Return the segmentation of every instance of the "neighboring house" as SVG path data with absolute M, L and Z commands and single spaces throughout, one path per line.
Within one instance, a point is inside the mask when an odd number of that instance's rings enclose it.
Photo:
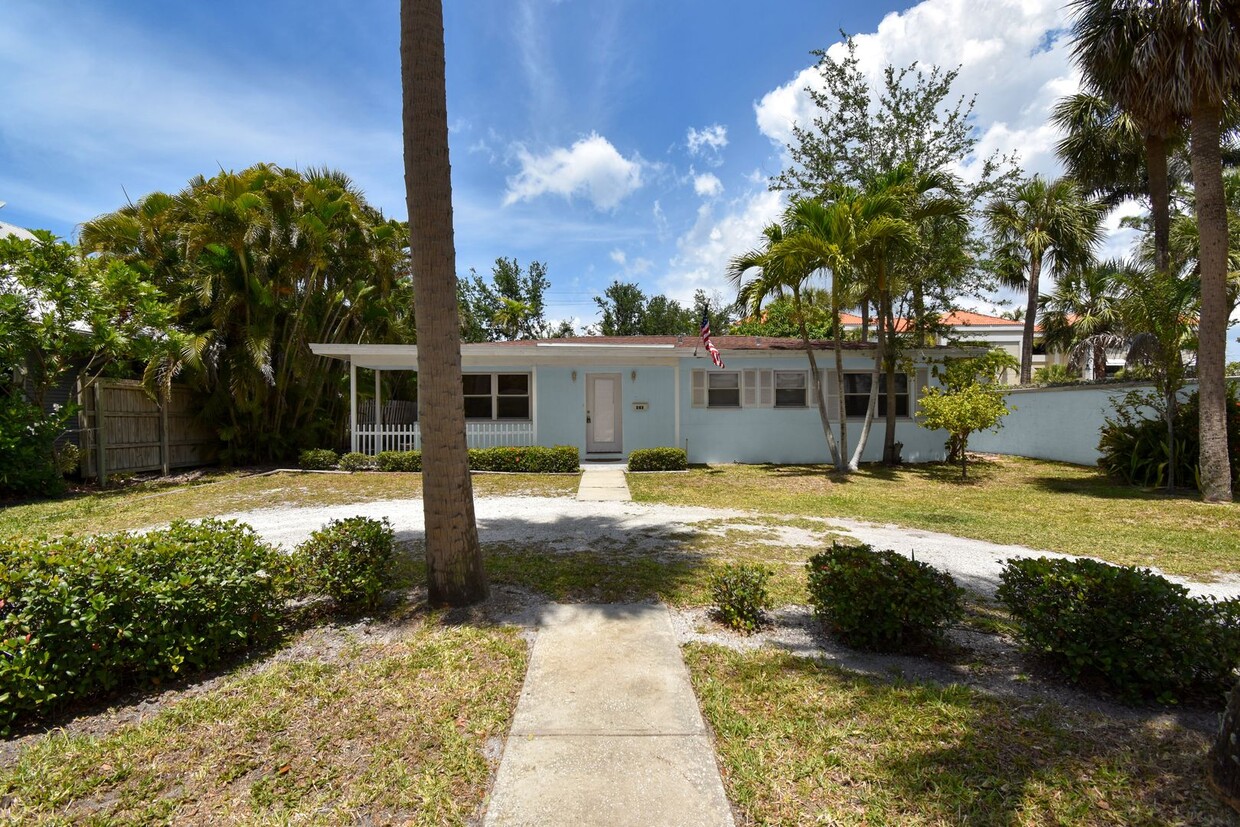
M 967 311 L 954 311 L 941 317 L 941 323 L 952 330 L 949 335 L 939 335 L 937 344 L 945 345 L 949 339 L 979 344 L 989 348 L 1005 350 L 1019 361 L 1024 335 L 1024 322 Z M 1062 353 L 1047 353 L 1041 348 L 1040 342 L 1035 341 L 1032 362 L 1032 371 L 1057 364 L 1067 364 L 1067 355 Z M 846 331 L 855 331 L 861 328 L 861 317 L 851 314 L 841 314 L 841 320 Z M 1019 371 L 1008 370 L 1002 380 L 1008 384 L 1017 384 L 1019 380 Z M 905 319 L 896 319 L 897 329 L 902 329 Z
M 638 336 L 630 337 L 585 337 L 461 345 L 469 446 L 518 445 L 573 445 L 585 459 L 621 459 L 635 449 L 668 446 L 685 447 L 692 462 L 819 463 L 829 460 L 805 353 L 799 340 L 733 336 L 714 337 L 726 367 L 715 368 L 699 339 L 685 336 Z M 416 345 L 312 344 L 312 352 L 350 364 L 352 449 L 373 454 L 380 450 L 421 448 L 417 424 L 388 399 L 359 411 L 357 369 L 373 369 L 377 396 L 380 371 L 418 370 Z M 906 462 L 942 460 L 946 434 L 922 429 L 913 418 L 919 389 L 933 382 L 928 365 L 947 356 L 969 353 L 958 349 L 936 348 L 913 353 L 914 374 L 898 376 L 897 433 Z M 851 342 L 843 344 L 850 440 L 855 442 L 868 398 L 874 344 Z M 832 342 L 814 342 L 819 369 L 824 372 L 832 421 L 838 409 Z M 881 419 L 875 422 L 863 460 L 881 460 L 883 439 Z

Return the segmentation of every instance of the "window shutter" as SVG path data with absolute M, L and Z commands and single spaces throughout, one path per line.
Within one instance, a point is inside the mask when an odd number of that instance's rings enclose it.
M 923 393 L 923 389 L 929 385 L 929 367 L 918 367 L 915 373 L 915 381 L 912 389 L 910 393 L 910 416 L 914 416 L 917 410 L 917 403 Z
M 759 380 L 758 389 L 758 407 L 769 408 L 774 407 L 774 372 L 770 369 L 761 369 L 757 371 Z
M 693 369 L 691 373 L 692 400 L 691 401 L 692 407 L 707 407 L 706 371 L 701 369 Z
M 839 400 L 837 378 L 835 370 L 828 370 L 820 372 L 825 383 L 825 393 L 828 417 L 832 419 L 838 419 L 839 415 Z
M 758 407 L 758 377 L 759 371 L 756 369 L 744 369 L 742 372 L 742 407 L 749 408 Z

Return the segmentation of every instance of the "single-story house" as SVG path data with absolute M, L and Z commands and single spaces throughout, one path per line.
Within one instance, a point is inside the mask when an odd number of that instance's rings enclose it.
M 575 445 L 584 459 L 622 459 L 635 449 L 670 446 L 686 448 L 690 462 L 819 463 L 829 460 L 806 355 L 799 340 L 743 336 L 715 336 L 725 367 L 715 367 L 700 339 L 689 336 L 636 336 L 628 337 L 581 337 L 461 345 L 463 384 L 468 440 L 470 447 L 506 445 Z M 358 368 L 374 371 L 376 399 L 383 371 L 417 371 L 418 350 L 415 345 L 311 344 L 314 353 L 348 362 L 351 387 L 351 449 L 367 453 L 421 448 L 415 408 L 408 400 L 378 400 L 378 404 L 358 404 Z M 946 434 L 921 428 L 913 418 L 921 389 L 936 382 L 929 367 L 947 356 L 972 355 L 980 351 L 937 347 L 911 353 L 912 373 L 897 376 L 897 436 L 905 462 L 943 460 Z M 846 342 L 842 344 L 850 443 L 855 443 L 868 399 L 874 343 Z M 812 343 L 828 395 L 828 408 L 838 438 L 838 407 L 833 342 Z M 882 419 L 872 430 L 863 461 L 882 459 Z M 880 415 L 886 400 L 880 396 Z

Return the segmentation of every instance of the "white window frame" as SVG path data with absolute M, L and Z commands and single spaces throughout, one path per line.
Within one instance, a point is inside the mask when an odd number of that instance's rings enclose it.
M 805 370 L 773 370 L 773 395 L 772 406 L 781 409 L 803 409 L 810 406 L 810 391 L 809 372 Z M 801 404 L 780 404 L 778 397 L 780 376 L 791 376 L 793 375 L 799 376 L 801 381 L 802 400 Z
M 462 376 L 487 376 L 489 379 L 490 417 L 476 417 L 466 416 L 466 422 L 531 422 L 533 417 L 533 373 L 520 371 L 492 371 L 484 372 L 464 371 Z M 524 417 L 498 417 L 498 402 L 501 397 L 506 398 L 524 398 L 528 400 L 528 415 Z M 526 376 L 526 394 L 499 394 L 499 379 L 500 375 L 507 376 Z M 485 398 L 483 394 L 469 394 L 464 397 L 477 399 Z
M 897 404 L 900 396 L 907 397 L 907 413 L 903 415 L 896 415 L 898 420 L 913 420 L 914 407 L 916 395 L 914 390 L 915 384 L 914 376 L 897 372 L 896 377 L 904 376 L 906 380 L 906 390 L 902 393 L 896 393 Z M 885 374 L 880 374 L 879 379 L 880 386 L 878 400 L 875 411 L 875 419 L 885 417 L 881 406 L 885 403 L 886 396 L 883 392 L 882 385 L 885 379 Z M 868 400 L 868 391 L 863 393 L 849 393 L 844 393 L 845 406 L 849 398 L 858 398 Z M 846 383 L 849 375 L 858 375 L 871 376 L 873 371 L 844 371 Z M 864 420 L 864 405 L 861 413 L 848 413 L 848 419 Z

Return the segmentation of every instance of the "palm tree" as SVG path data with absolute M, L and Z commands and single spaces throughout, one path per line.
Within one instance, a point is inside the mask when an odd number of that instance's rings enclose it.
M 1052 292 L 1039 298 L 1039 308 L 1042 318 L 1043 340 L 1048 350 L 1066 351 L 1069 355 L 1069 368 L 1078 374 L 1086 359 L 1090 361 L 1092 378 L 1096 381 L 1105 377 L 1108 350 L 1122 347 L 1126 342 L 1120 322 L 1120 287 L 1117 276 L 1126 263 L 1112 260 L 1069 273 L 1060 278 Z
M 1240 9 L 1224 0 L 1075 0 L 1074 51 L 1088 83 L 1132 113 L 1152 137 L 1166 134 L 1174 123 L 1190 120 L 1190 151 L 1200 237 L 1201 305 L 1198 358 L 1202 492 L 1205 501 L 1228 502 L 1233 498 L 1226 429 L 1225 348 L 1229 309 L 1226 290 L 1227 221 L 1222 182 L 1222 123 L 1224 108 L 1240 88 Z M 1154 199 L 1155 157 L 1150 150 L 1151 191 Z M 1156 225 L 1156 234 L 1169 228 Z
M 816 269 L 796 257 L 782 253 L 779 246 L 785 239 L 784 227 L 779 224 L 772 224 L 763 229 L 764 247 L 747 251 L 733 258 L 729 264 L 728 278 L 738 289 L 737 305 L 755 316 L 760 315 L 762 302 L 769 296 L 787 296 L 791 298 L 794 317 L 810 367 L 811 384 L 817 396 L 816 405 L 832 462 L 838 470 L 845 470 L 843 454 L 833 434 L 816 359 L 808 331 L 803 293 Z M 758 275 L 748 281 L 744 281 L 745 273 L 757 269 Z
M 1010 198 L 1000 198 L 989 203 L 985 210 L 987 225 L 996 238 L 1001 280 L 1008 286 L 1027 291 L 1021 359 L 1020 382 L 1025 385 L 1031 381 L 1033 337 L 1035 332 L 1041 274 L 1047 259 L 1054 272 L 1064 273 L 1088 263 L 1101 236 L 1101 223 L 1105 210 L 1101 203 L 1085 197 L 1076 183 L 1066 177 L 1050 181 L 1036 175 L 1018 186 Z
M 443 10 L 441 0 L 401 0 L 401 50 L 404 150 L 419 350 L 419 401 L 423 440 L 423 493 L 429 602 L 433 605 L 465 606 L 487 598 L 488 588 L 476 527 L 465 430 L 446 103 Z

